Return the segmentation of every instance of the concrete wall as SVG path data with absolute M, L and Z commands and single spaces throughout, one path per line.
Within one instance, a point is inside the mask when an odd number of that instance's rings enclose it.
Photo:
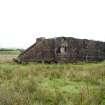
M 29 61 L 44 62 L 54 62 L 52 61 L 59 62 L 65 62 L 63 63 L 69 62 L 86 61 L 97 61 L 105 59 L 105 42 L 101 42 L 97 41 L 83 39 L 79 39 L 68 37 L 60 37 L 56 38 L 48 39 L 42 38 L 38 38 L 35 44 L 33 45 L 29 48 L 17 58 L 21 60 L 19 61 L 23 61 L 27 62 Z

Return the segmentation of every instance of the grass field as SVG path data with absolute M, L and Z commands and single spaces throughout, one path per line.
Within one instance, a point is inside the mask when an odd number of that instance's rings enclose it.
M 17 64 L 13 62 L 8 62 L 8 60 L 4 62 L 0 62 L 0 105 L 105 105 L 105 62 L 96 63 L 92 63 L 72 64 L 38 64 L 34 63 L 24 64 Z
M 20 54 L 20 51 L 19 50 L 15 50 L 3 51 L 5 50 L 1 51 L 0 49 L 0 55 L 16 55 Z
M 18 50 L 12 50 L 8 51 L 0 51 L 0 62 L 3 62 L 12 61 L 14 57 L 15 59 L 21 52 Z

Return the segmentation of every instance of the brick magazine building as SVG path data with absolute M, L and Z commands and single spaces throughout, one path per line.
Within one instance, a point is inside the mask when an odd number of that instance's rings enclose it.
M 45 39 L 46 38 L 40 37 L 42 38 L 37 38 L 36 43 L 34 44 L 18 56 L 15 60 L 16 61 L 20 63 L 25 62 L 37 62 L 54 63 L 66 63 L 82 61 L 101 61 L 105 59 L 105 42 L 90 40 L 84 39 L 80 39 L 69 37 L 61 37 Z

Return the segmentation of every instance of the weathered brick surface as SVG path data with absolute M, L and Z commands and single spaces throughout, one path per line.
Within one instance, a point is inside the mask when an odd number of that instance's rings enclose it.
M 39 38 L 37 39 L 36 43 L 29 48 L 24 52 L 18 56 L 17 61 L 24 62 L 34 61 L 35 62 L 61 62 L 65 63 L 69 62 L 86 61 L 97 61 L 104 60 L 105 58 L 105 42 L 94 41 L 92 40 L 82 39 L 78 39 L 70 37 L 58 37 L 56 38 L 49 39 Z

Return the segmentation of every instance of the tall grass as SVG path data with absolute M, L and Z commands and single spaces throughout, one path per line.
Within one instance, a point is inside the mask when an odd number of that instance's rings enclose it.
M 32 63 L 20 65 L 12 62 L 2 62 L 0 64 L 0 105 L 105 105 L 105 62 L 97 63 L 98 64 L 93 63 L 73 64 L 38 64 Z

